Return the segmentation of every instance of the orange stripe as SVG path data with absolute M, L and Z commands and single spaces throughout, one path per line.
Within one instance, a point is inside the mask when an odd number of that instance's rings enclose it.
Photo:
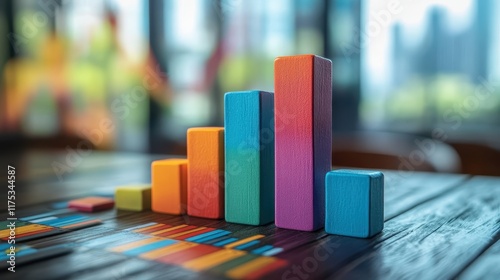
M 158 241 L 164 240 L 163 238 L 153 237 L 143 240 L 141 240 L 129 243 L 119 246 L 115 247 L 110 249 L 110 251 L 115 252 L 122 252 L 135 248 L 152 243 Z
M 184 240 L 191 237 L 201 234 L 209 232 L 214 230 L 214 228 L 206 228 L 200 231 L 186 234 L 179 236 L 176 237 L 176 239 L 180 240 Z
M 269 273 L 285 266 L 289 263 L 288 262 L 284 260 L 280 259 L 276 259 L 275 262 L 271 263 L 266 266 L 252 272 L 245 277 L 247 279 L 260 279 L 265 275 Z
M 153 225 L 146 227 L 134 230 L 133 232 L 140 233 L 142 233 L 148 231 L 148 230 L 157 228 L 162 226 L 164 224 L 157 224 Z
M 88 224 L 92 224 L 99 223 L 102 221 L 98 220 L 89 220 L 91 221 L 86 221 L 78 223 L 65 226 L 61 227 L 61 228 L 65 229 L 78 227 L 87 225 Z
M 257 270 L 274 262 L 276 258 L 270 257 L 259 257 L 230 270 L 226 272 L 226 276 L 235 279 L 245 278 L 247 275 Z
M 20 238 L 28 236 L 35 235 L 47 232 L 53 231 L 57 230 L 54 228 L 47 228 L 42 230 L 31 232 L 30 232 L 22 234 L 16 234 L 16 238 Z M 9 238 L 4 239 L 6 240 Z
M 185 262 L 182 267 L 197 271 L 205 270 L 223 263 L 233 259 L 237 258 L 246 254 L 246 252 L 238 250 L 224 249 L 219 251 Z
M 146 259 L 154 259 L 169 255 L 184 250 L 197 246 L 199 245 L 195 243 L 185 242 L 180 242 L 166 247 L 154 250 L 140 255 L 139 257 Z
M 190 230 L 174 234 L 166 236 L 164 237 L 170 238 L 174 238 L 178 236 L 180 236 L 191 233 L 196 232 L 198 232 L 206 228 L 204 227 L 200 227 Z
M 224 246 L 224 247 L 229 249 L 249 242 L 255 240 L 260 239 L 266 236 L 262 235 L 256 235 L 231 243 Z
M 181 228 L 187 227 L 189 225 L 184 225 L 186 224 L 177 226 L 162 230 L 156 231 L 151 233 L 152 235 L 156 235 L 166 232 L 174 231 Z

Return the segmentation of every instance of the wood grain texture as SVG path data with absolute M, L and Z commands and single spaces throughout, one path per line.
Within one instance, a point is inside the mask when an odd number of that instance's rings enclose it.
M 385 185 L 384 183 L 384 216 L 386 220 L 393 218 L 402 212 L 410 209 L 416 205 L 434 197 L 444 193 L 458 186 L 469 178 L 469 175 L 457 174 L 444 174 L 425 172 L 412 172 L 390 171 L 388 170 L 384 172 Z
M 367 238 L 378 234 L 383 228 L 384 213 L 383 204 L 384 177 L 381 172 L 357 170 L 346 170 L 342 169 L 329 172 L 326 176 L 326 208 L 325 229 L 326 233 L 355 237 Z
M 188 215 L 198 217 L 214 219 L 220 219 L 224 218 L 224 128 L 220 127 L 204 127 L 200 128 L 190 128 L 187 132 L 187 147 L 188 169 L 187 176 L 188 188 L 188 207 L 187 211 Z
M 354 262 L 342 268 L 335 276 L 346 278 L 373 277 L 405 278 L 409 275 L 416 279 L 442 278 L 454 278 L 462 269 L 466 265 L 475 259 L 498 233 L 500 229 L 500 221 L 498 214 L 500 210 L 500 185 L 498 179 L 483 177 L 476 177 L 449 194 L 419 206 L 385 223 L 383 242 L 372 251 L 360 257 Z
M 457 279 L 488 279 L 495 280 L 499 278 L 500 274 L 500 264 L 499 266 L 500 258 L 500 236 L 495 237 L 496 242 L 490 247 L 459 275 Z
M 225 95 L 225 176 L 225 219 L 229 222 L 253 225 L 260 225 L 269 223 L 274 220 L 274 146 L 273 97 L 272 93 L 259 91 L 247 91 L 243 92 L 230 92 Z
M 187 159 L 167 159 L 163 160 L 153 161 L 151 169 L 152 199 L 152 210 L 156 212 L 175 215 L 185 214 L 187 206 Z
M 317 279 L 334 278 L 385 279 L 389 278 L 420 279 L 498 279 L 497 253 L 500 222 L 498 218 L 500 178 L 474 177 L 464 175 L 389 171 L 385 171 L 385 227 L 382 233 L 369 239 L 352 238 L 327 234 L 323 231 L 301 232 L 277 228 L 272 224 L 257 227 L 230 223 L 220 220 L 162 214 L 148 211 L 136 212 L 114 210 L 85 214 L 103 221 L 101 225 L 35 240 L 28 241 L 27 245 L 38 248 L 66 243 L 74 248 L 73 253 L 59 257 L 20 265 L 16 273 L 0 272 L 0 279 L 38 279 L 41 275 L 48 279 L 221 279 L 216 275 L 191 271 L 178 266 L 149 261 L 109 252 L 100 247 L 87 247 L 88 243 L 102 237 L 107 237 L 137 225 L 153 222 L 175 225 L 186 224 L 228 230 L 241 239 L 260 234 L 265 236 L 260 242 L 283 248 L 282 252 L 274 256 L 287 261 L 288 265 L 269 274 L 263 274 L 264 279 Z M 92 170 L 75 168 L 76 177 L 61 184 L 56 177 L 53 181 L 31 179 L 25 180 L 26 184 L 17 189 L 23 201 L 41 203 L 17 208 L 18 217 L 47 212 L 52 201 L 62 196 L 71 197 L 88 196 L 97 191 L 114 191 L 115 186 L 124 182 L 149 180 L 150 161 L 166 157 L 135 154 L 133 164 L 123 164 L 117 162 L 110 166 L 103 166 Z M 30 198 L 31 190 L 41 189 L 45 192 L 35 192 L 36 199 Z M 108 158 L 98 155 L 98 161 L 111 162 Z M 0 199 L 6 199 L 6 193 L 0 193 Z M 88 161 L 96 162 L 91 154 Z M 36 174 L 37 170 L 31 170 L 29 174 Z M 97 178 L 93 183 L 88 178 Z M 118 238 L 113 242 L 124 242 Z
M 331 61 L 314 55 L 298 55 L 300 56 L 280 57 L 275 60 L 275 171 L 276 205 L 275 222 L 278 227 L 297 230 L 312 231 L 324 226 L 324 176 L 331 168 L 331 153 L 332 125 L 331 112 L 332 108 Z
M 151 184 L 143 185 L 130 185 L 117 187 L 115 191 L 115 206 L 117 209 L 133 211 L 142 211 L 151 209 Z

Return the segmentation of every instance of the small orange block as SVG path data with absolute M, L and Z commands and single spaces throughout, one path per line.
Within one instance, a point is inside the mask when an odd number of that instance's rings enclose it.
M 87 197 L 85 198 L 84 198 L 72 200 L 68 203 L 68 208 L 72 208 L 83 212 L 95 212 L 113 208 L 114 204 L 114 200 L 110 198 L 102 197 Z
M 202 128 L 190 128 L 187 132 L 187 156 L 189 162 L 187 179 L 188 177 L 188 215 L 205 218 L 219 219 L 224 218 L 224 128 L 220 127 L 204 127 Z
M 152 210 L 156 212 L 176 215 L 180 215 L 186 213 L 187 197 L 187 159 L 167 159 L 154 161 L 151 168 L 152 188 Z

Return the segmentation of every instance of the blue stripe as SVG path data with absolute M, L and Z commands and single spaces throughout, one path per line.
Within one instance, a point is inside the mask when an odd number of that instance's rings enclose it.
M 234 242 L 238 240 L 237 238 L 229 238 L 227 239 L 226 239 L 222 241 L 215 243 L 214 246 L 221 246 Z
M 164 240 L 152 243 L 136 248 L 129 250 L 123 252 L 123 254 L 130 256 L 135 256 L 164 247 L 179 242 L 175 240 L 166 239 L 168 240 Z
M 45 213 L 31 216 L 20 218 L 20 220 L 24 221 L 28 221 L 40 218 L 42 218 L 58 214 L 71 213 L 76 212 L 76 210 L 67 208 L 68 209 L 62 209 Z
M 52 226 L 56 227 L 60 227 L 69 225 L 74 224 L 81 222 L 91 220 L 87 217 L 83 217 L 85 216 L 81 217 L 75 217 L 74 219 L 66 220 L 68 221 L 63 221 L 55 222 Z
M 229 232 L 222 230 L 218 229 L 213 231 L 197 235 L 186 239 L 186 241 L 195 242 L 199 242 L 199 240 L 202 240 L 213 235 L 220 236 L 221 236 L 220 233 L 224 233 L 225 232 L 229 233 Z
M 90 247 L 95 247 L 108 248 L 118 246 L 135 241 L 149 238 L 148 236 L 129 233 L 130 232 L 121 232 L 114 234 L 97 238 L 84 243 L 83 246 Z
M 68 208 L 68 202 L 64 201 L 65 202 L 60 202 L 52 203 L 51 206 L 52 209 L 64 209 Z
M 61 218 L 60 218 L 53 220 L 45 221 L 38 223 L 40 224 L 52 226 L 55 224 L 59 223 L 73 220 L 78 219 L 85 216 L 79 215 L 70 215 L 72 216 L 68 216 Z
M 232 232 L 225 231 L 221 231 L 221 232 L 211 235 L 207 237 L 205 237 L 196 241 L 197 243 L 201 243 L 206 242 L 213 239 L 219 238 L 226 235 L 230 234 Z
M 16 252 L 15 255 L 16 258 L 21 256 L 26 255 L 32 254 L 38 251 L 37 249 L 31 248 L 26 248 L 26 249 Z M 4 255 L 0 255 L 0 261 L 7 260 L 11 257 L 10 256 L 6 254 L 2 254 Z
M 150 226 L 155 225 L 158 223 L 152 222 L 149 223 L 137 226 L 131 228 L 123 229 L 126 231 L 130 231 L 139 229 Z
M 267 251 L 264 253 L 262 254 L 265 256 L 271 256 L 279 253 L 283 251 L 283 248 L 274 248 L 274 249 Z
M 253 240 L 253 241 L 240 245 L 235 247 L 234 249 L 239 250 L 241 250 L 252 246 L 259 243 L 261 241 L 257 240 Z
M 271 245 L 267 245 L 260 247 L 252 251 L 253 254 L 260 254 L 273 248 L 273 246 Z

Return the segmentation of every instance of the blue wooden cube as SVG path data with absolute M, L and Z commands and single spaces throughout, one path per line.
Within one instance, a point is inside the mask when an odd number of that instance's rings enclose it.
M 367 238 L 375 235 L 382 231 L 384 220 L 384 177 L 382 173 L 377 171 L 349 170 L 342 169 L 328 172 L 326 176 L 326 206 L 325 229 L 326 233 L 354 237 Z

